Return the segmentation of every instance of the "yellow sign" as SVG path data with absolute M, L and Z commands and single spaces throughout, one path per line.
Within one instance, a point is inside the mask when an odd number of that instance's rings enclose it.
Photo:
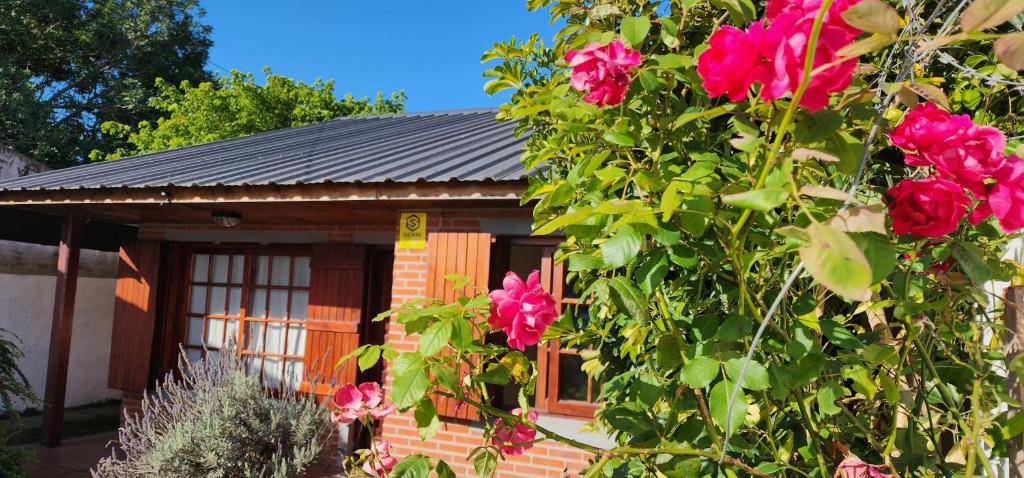
M 427 215 L 424 211 L 414 213 L 401 213 L 399 227 L 399 247 L 409 249 L 421 249 L 426 248 L 427 230 Z

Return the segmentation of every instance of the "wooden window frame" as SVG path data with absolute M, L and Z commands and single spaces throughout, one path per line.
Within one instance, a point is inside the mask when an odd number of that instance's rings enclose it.
M 246 363 L 247 357 L 280 358 L 280 385 L 287 383 L 287 364 L 289 360 L 303 361 L 303 375 L 294 385 L 297 390 L 302 391 L 307 388 L 306 379 L 305 347 L 296 354 L 287 354 L 289 325 L 301 325 L 305 328 L 309 319 L 308 304 L 306 318 L 302 320 L 291 320 L 291 315 L 293 291 L 304 291 L 309 295 L 312 283 L 302 286 L 294 286 L 295 257 L 307 257 L 310 261 L 310 280 L 312 276 L 312 247 L 308 245 L 207 244 L 198 244 L 185 248 L 182 260 L 186 263 L 182 279 L 184 303 L 180 316 L 180 341 L 186 350 L 199 350 L 201 356 L 206 356 L 207 350 L 218 353 L 228 343 L 226 320 L 238 320 L 235 340 L 236 354 Z M 285 310 L 288 319 L 272 319 L 265 317 L 249 317 L 250 294 L 257 289 L 265 290 L 264 315 L 269 315 L 271 290 L 286 290 L 288 294 Z M 253 351 L 247 350 L 247 324 L 262 323 L 262 345 L 266 349 L 266 337 L 270 323 L 282 323 L 282 348 L 280 352 Z M 191 319 L 201 317 L 203 322 L 201 341 L 204 345 L 207 341 L 207 320 L 218 319 L 225 321 L 221 346 L 217 348 L 188 344 L 188 333 Z M 289 257 L 288 285 L 273 285 L 273 258 L 281 256 Z M 213 270 L 212 259 L 216 254 L 229 256 L 227 283 L 213 282 Z M 225 298 L 225 314 L 209 314 L 212 287 L 225 287 L 228 291 Z M 191 297 L 193 285 L 206 287 L 206 314 L 196 314 L 191 312 Z M 195 255 L 208 254 L 212 261 L 208 265 L 207 282 L 193 282 Z M 266 284 L 254 284 L 252 267 L 258 256 L 268 256 Z M 237 317 L 228 315 L 230 307 L 230 288 L 241 288 L 240 309 Z M 231 283 L 235 256 L 243 256 L 242 281 Z M 264 365 L 260 363 L 260 379 L 264 380 Z
M 563 349 L 558 341 L 551 341 L 537 346 L 537 363 L 539 379 L 536 387 L 535 408 L 544 413 L 592 419 L 598 406 L 597 402 L 588 402 L 572 400 L 559 400 L 557 393 L 560 379 L 558 369 L 561 354 L 577 354 L 571 350 Z M 497 266 L 501 269 L 499 280 L 509 268 L 509 251 L 512 246 L 524 246 L 539 247 L 541 251 L 541 263 L 538 267 L 541 273 L 541 285 L 554 297 L 559 314 L 563 313 L 564 307 L 590 303 L 577 298 L 565 297 L 565 271 L 564 263 L 554 263 L 554 254 L 561 240 L 556 238 L 518 237 L 498 237 L 497 246 L 502 249 L 500 253 L 501 261 Z M 588 376 L 588 394 L 596 399 L 595 381 Z

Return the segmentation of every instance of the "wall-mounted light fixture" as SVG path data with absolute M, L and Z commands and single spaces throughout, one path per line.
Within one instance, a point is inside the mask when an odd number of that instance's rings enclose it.
M 240 224 L 242 220 L 242 216 L 240 213 L 231 211 L 213 211 L 211 215 L 213 222 L 219 226 L 226 228 L 231 228 Z

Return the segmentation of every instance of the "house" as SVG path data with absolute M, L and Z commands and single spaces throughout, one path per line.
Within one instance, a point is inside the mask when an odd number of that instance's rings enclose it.
M 192 358 L 219 351 L 231 341 L 250 368 L 267 380 L 326 397 L 335 383 L 382 379 L 387 370 L 357 371 L 354 362 L 335 370 L 334 363 L 361 344 L 390 342 L 400 349 L 415 349 L 416 337 L 406 337 L 400 324 L 368 320 L 382 311 L 416 297 L 456 298 L 443 278 L 449 274 L 466 274 L 480 290 L 497 287 L 505 271 L 541 269 L 544 283 L 562 305 L 579 301 L 564 284 L 564 269 L 552 260 L 556 239 L 530 237 L 531 209 L 518 204 L 527 179 L 519 160 L 525 139 L 514 134 L 515 124 L 496 122 L 494 109 L 451 112 L 353 117 L 108 162 L 96 163 L 0 182 L 1 239 L 60 244 L 45 401 L 46 445 L 59 445 L 59 425 L 67 387 L 69 339 L 92 331 L 79 329 L 73 309 L 81 248 L 117 248 L 119 256 L 107 385 L 124 393 L 124 407 L 136 406 L 143 391 L 174 366 L 180 343 Z M 594 412 L 594 386 L 580 370 L 581 357 L 554 344 L 536 350 L 543 375 L 536 404 L 546 425 L 592 443 L 607 443 L 603 437 L 577 431 Z M 435 439 L 421 442 L 411 415 L 393 415 L 382 424 L 383 437 L 395 443 L 397 455 L 422 453 L 447 460 L 459 474 L 472 472 L 465 455 L 481 443 L 479 420 L 469 409 L 438 403 L 445 422 Z M 589 456 L 554 442 L 545 442 L 499 468 L 502 476 L 555 476 L 579 470 Z

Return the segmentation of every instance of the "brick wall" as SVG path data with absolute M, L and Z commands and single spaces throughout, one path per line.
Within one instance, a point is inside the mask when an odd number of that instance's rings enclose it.
M 462 421 L 442 421 L 442 426 L 436 436 L 427 441 L 421 441 L 412 414 L 393 415 L 384 420 L 381 435 L 395 446 L 395 454 L 399 457 L 418 453 L 445 460 L 459 476 L 474 476 L 472 464 L 465 459 L 469 451 L 483 444 L 481 427 Z M 575 449 L 552 441 L 546 441 L 538 444 L 521 456 L 511 457 L 498 465 L 497 476 L 521 478 L 559 477 L 566 468 L 571 476 L 578 476 L 590 455 Z M 427 295 L 428 254 L 426 249 L 401 249 L 396 244 L 392 300 L 393 305 L 397 306 L 410 299 Z M 480 231 L 480 219 L 523 218 L 524 212 L 451 211 L 443 213 L 429 213 L 428 218 L 428 231 Z M 415 350 L 419 338 L 406 336 L 401 325 L 391 322 L 388 326 L 388 341 L 400 350 Z M 386 380 L 390 386 L 390 375 Z

